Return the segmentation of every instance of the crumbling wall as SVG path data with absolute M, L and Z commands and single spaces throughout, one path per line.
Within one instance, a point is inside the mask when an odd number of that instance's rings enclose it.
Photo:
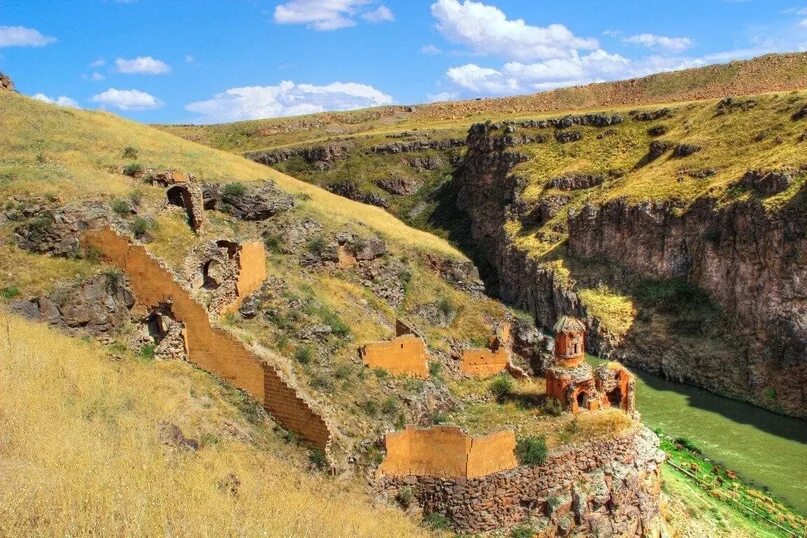
M 233 312 L 237 310 L 245 298 L 259 289 L 267 278 L 266 255 L 263 242 L 258 241 L 244 242 L 240 245 L 236 255 L 236 260 L 238 268 L 238 276 L 236 284 L 237 299 L 223 311 L 227 312 Z
M 657 536 L 662 524 L 660 509 L 660 467 L 665 455 L 658 447 L 658 438 L 645 428 L 638 425 L 615 438 L 600 439 L 574 446 L 568 445 L 551 451 L 542 465 L 512 467 L 478 476 L 451 477 L 445 476 L 383 473 L 377 479 L 377 487 L 391 500 L 404 488 L 409 488 L 426 514 L 441 513 L 450 518 L 456 531 L 467 534 L 508 529 L 528 521 L 545 536 L 617 536 L 632 537 Z
M 387 455 L 378 470 L 378 475 L 409 476 L 477 477 L 506 469 L 514 468 L 517 464 L 515 457 L 515 437 L 513 431 L 503 431 L 474 439 L 455 426 L 436 426 L 429 429 L 422 430 L 409 427 L 403 431 L 388 433 L 385 438 Z
M 130 244 L 127 239 L 109 229 L 85 232 L 84 243 L 98 249 L 109 262 L 125 271 L 129 277 L 136 299 L 135 309 L 145 314 L 154 305 L 169 304 L 176 320 L 185 324 L 189 360 L 201 368 L 223 378 L 248 393 L 263 405 L 281 425 L 295 432 L 308 441 L 325 449 L 331 437 L 329 427 L 321 415 L 292 387 L 282 377 L 278 370 L 265 363 L 239 340 L 228 332 L 212 326 L 206 309 L 194 299 L 176 280 L 171 272 L 150 256 L 143 246 Z
M 474 348 L 463 350 L 461 354 L 460 371 L 465 374 L 480 378 L 490 377 L 507 370 L 511 357 L 510 349 L 512 344 L 510 323 L 500 325 L 495 335 L 490 338 L 488 349 L 480 348 Z
M 364 364 L 372 368 L 380 368 L 386 370 L 394 375 L 409 375 L 423 378 L 428 377 L 428 356 L 425 344 L 421 338 L 413 335 L 401 335 L 387 342 L 368 343 L 360 348 L 360 354 Z
M 194 231 L 201 230 L 204 220 L 204 204 L 202 191 L 199 185 L 191 181 L 182 181 L 169 186 L 166 190 L 166 198 L 167 204 L 183 208 L 187 214 L 189 224 Z

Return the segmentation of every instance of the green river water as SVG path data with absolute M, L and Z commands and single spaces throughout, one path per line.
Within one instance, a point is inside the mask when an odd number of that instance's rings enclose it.
M 637 370 L 632 370 L 637 378 L 637 406 L 643 421 L 649 428 L 660 428 L 666 435 L 686 437 L 702 450 L 707 457 L 739 473 L 743 479 L 760 487 L 766 487 L 776 496 L 803 513 L 807 513 L 807 422 L 782 416 L 748 404 L 719 396 L 704 390 L 671 382 Z

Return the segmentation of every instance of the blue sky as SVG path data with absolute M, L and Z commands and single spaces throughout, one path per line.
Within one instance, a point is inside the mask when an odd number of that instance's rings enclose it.
M 807 1 L 769 0 L 583 0 L 577 1 L 501 0 L 2 0 L 0 4 L 0 69 L 12 77 L 21 93 L 79 108 L 101 108 L 145 122 L 208 123 L 388 104 L 528 93 L 556 87 L 640 76 L 654 72 L 751 57 L 769 52 L 807 50 Z

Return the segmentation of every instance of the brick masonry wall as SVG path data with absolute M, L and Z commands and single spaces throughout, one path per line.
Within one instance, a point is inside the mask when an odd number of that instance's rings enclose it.
M 361 348 L 360 353 L 364 364 L 372 368 L 381 368 L 395 375 L 410 375 L 423 378 L 428 377 L 428 357 L 426 347 L 423 340 L 413 335 L 399 336 L 388 342 L 379 342 L 366 344 Z
M 278 370 L 263 361 L 239 340 L 228 332 L 212 326 L 206 309 L 194 300 L 178 282 L 170 271 L 149 255 L 143 246 L 130 244 L 126 238 L 109 229 L 85 232 L 84 244 L 97 248 L 109 262 L 126 272 L 137 300 L 136 308 L 146 311 L 149 307 L 162 303 L 170 305 L 174 317 L 185 324 L 189 360 L 201 368 L 227 380 L 259 401 L 278 422 L 320 448 L 326 449 L 331 437 L 330 429 L 321 415 L 292 387 L 282 378 Z
M 500 348 L 496 351 L 480 348 L 464 349 L 461 356 L 460 371 L 471 376 L 483 378 L 493 376 L 506 370 L 509 359 L 509 354 L 504 348 Z
M 660 465 L 665 455 L 659 450 L 657 437 L 644 427 L 639 426 L 614 439 L 596 440 L 577 446 L 568 446 L 552 451 L 543 465 L 521 466 L 475 478 L 454 478 L 431 476 L 400 476 L 382 475 L 377 480 L 377 487 L 391 500 L 403 488 L 410 488 L 425 513 L 441 513 L 450 517 L 457 532 L 473 533 L 511 528 L 529 520 L 539 531 L 539 536 L 566 536 L 572 534 L 592 536 L 657 536 L 663 524 L 660 517 Z
M 453 478 L 482 476 L 505 469 L 511 469 L 517 466 L 514 450 L 516 442 L 513 431 L 503 431 L 479 437 L 471 437 L 456 426 L 436 426 L 428 429 L 418 429 L 411 427 L 401 431 L 389 433 L 385 436 L 386 456 L 378 470 L 379 475 L 406 476 L 440 476 Z
M 229 313 L 237 311 L 245 298 L 260 288 L 267 277 L 266 260 L 266 253 L 262 242 L 255 241 L 242 243 L 239 247 L 237 262 L 238 264 L 238 275 L 236 285 L 236 292 L 237 296 L 233 302 L 222 310 L 223 313 Z

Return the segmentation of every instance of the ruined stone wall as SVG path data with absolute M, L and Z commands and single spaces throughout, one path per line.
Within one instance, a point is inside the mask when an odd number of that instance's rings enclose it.
M 258 241 L 241 243 L 237 256 L 238 272 L 238 276 L 236 284 L 236 290 L 237 296 L 234 302 L 223 309 L 223 313 L 236 312 L 245 298 L 260 288 L 267 277 L 266 260 L 266 255 L 263 243 Z
M 460 367 L 461 372 L 470 375 L 483 378 L 493 376 L 503 371 L 507 368 L 509 357 L 507 350 L 503 348 L 493 351 L 487 349 L 477 348 L 467 349 L 462 352 Z
M 450 517 L 457 532 L 470 533 L 511 528 L 529 520 L 543 536 L 579 534 L 589 536 L 656 536 L 662 524 L 660 516 L 660 466 L 665 455 L 658 448 L 658 438 L 644 427 L 638 426 L 616 438 L 599 440 L 576 446 L 566 446 L 552 451 L 543 465 L 519 467 L 473 478 L 453 478 L 442 476 L 399 476 L 388 474 L 378 477 L 377 486 L 392 499 L 402 488 L 410 488 L 425 513 L 441 513 Z
M 423 430 L 410 427 L 402 431 L 387 434 L 385 440 L 387 455 L 378 470 L 379 475 L 400 476 L 437 476 L 458 478 L 481 476 L 506 469 L 514 468 L 517 464 L 514 453 L 515 445 L 515 437 L 513 431 L 503 431 L 480 437 L 474 438 L 463 432 L 460 428 L 452 426 L 437 426 Z
M 192 298 L 167 269 L 149 255 L 143 246 L 130 244 L 127 239 L 108 229 L 86 232 L 84 240 L 87 245 L 97 248 L 109 262 L 124 270 L 129 277 L 136 299 L 135 308 L 146 312 L 149 307 L 160 304 L 170 304 L 173 316 L 185 325 L 189 360 L 201 368 L 223 378 L 248 393 L 263 405 L 281 425 L 295 432 L 308 441 L 325 449 L 331 437 L 328 425 L 322 417 L 297 391 L 281 378 L 279 371 L 265 363 L 239 340 L 228 332 L 212 326 L 206 309 Z
M 367 344 L 361 348 L 360 353 L 364 364 L 372 368 L 381 368 L 395 375 L 410 375 L 424 378 L 428 376 L 427 351 L 423 340 L 413 335 L 401 335 L 388 342 L 379 342 Z

